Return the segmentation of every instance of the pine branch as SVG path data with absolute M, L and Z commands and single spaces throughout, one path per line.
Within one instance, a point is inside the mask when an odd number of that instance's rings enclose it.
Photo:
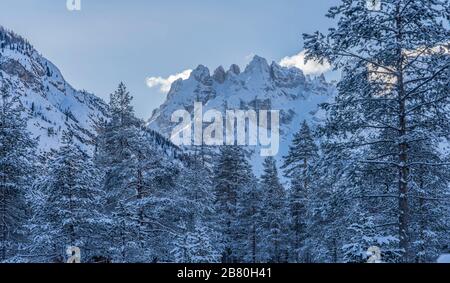
M 420 84 L 412 90 L 406 93 L 404 99 L 408 98 L 411 94 L 413 94 L 423 86 L 427 84 L 427 83 L 431 81 L 444 71 L 449 67 L 450 67 L 450 64 L 447 64 L 436 72 L 426 80 L 422 83 Z

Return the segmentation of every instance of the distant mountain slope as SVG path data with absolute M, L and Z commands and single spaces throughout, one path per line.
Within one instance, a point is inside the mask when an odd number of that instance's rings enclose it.
M 34 137 L 39 138 L 39 148 L 43 153 L 59 147 L 61 137 L 64 130 L 72 129 L 80 143 L 89 147 L 95 133 L 94 127 L 96 122 L 107 118 L 107 105 L 99 98 L 92 94 L 82 91 L 78 91 L 65 81 L 61 73 L 56 66 L 39 54 L 26 40 L 10 31 L 0 27 L 0 77 L 1 85 L 6 84 L 11 92 L 19 96 L 28 113 L 23 113 L 30 118 L 28 126 Z
M 63 130 L 72 130 L 79 144 L 89 152 L 92 153 L 94 149 L 94 139 L 97 133 L 96 127 L 108 120 L 109 114 L 108 105 L 100 98 L 88 92 L 75 90 L 70 84 L 65 81 L 63 76 L 56 66 L 39 54 L 27 40 L 12 32 L 0 27 L 0 86 L 6 84 L 10 92 L 20 97 L 22 103 L 26 110 L 23 114 L 29 118 L 28 129 L 39 142 L 39 153 L 45 153 L 60 147 Z M 149 144 L 164 155 L 170 158 L 181 159 L 186 158 L 184 153 L 158 132 L 148 129 L 149 139 Z
M 169 138 L 176 124 L 171 122 L 171 116 L 174 111 L 184 109 L 192 113 L 195 100 L 204 104 L 204 112 L 210 109 L 215 109 L 223 112 L 225 109 L 251 109 L 280 110 L 281 116 L 281 132 L 280 151 L 276 157 L 279 161 L 286 154 L 294 133 L 298 131 L 302 121 L 306 120 L 313 124 L 320 120 L 320 111 L 318 111 L 318 104 L 328 101 L 336 92 L 336 85 L 326 82 L 323 76 L 312 78 L 303 74 L 299 69 L 282 67 L 274 62 L 270 65 L 261 57 L 255 56 L 242 73 L 237 65 L 232 65 L 227 72 L 223 67 L 217 68 L 212 75 L 207 67 L 201 65 L 196 68 L 187 80 L 179 80 L 174 82 L 165 102 L 153 114 L 148 123 L 150 128 L 158 131 Z M 256 172 L 260 172 L 261 159 L 258 148 L 248 148 L 253 151 L 252 158 Z

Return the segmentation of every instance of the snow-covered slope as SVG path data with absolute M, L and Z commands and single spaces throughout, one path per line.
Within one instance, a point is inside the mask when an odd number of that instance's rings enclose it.
M 280 150 L 276 158 L 279 162 L 287 152 L 294 133 L 298 131 L 302 121 L 306 120 L 313 124 L 318 122 L 321 117 L 318 104 L 328 101 L 334 95 L 336 90 L 335 85 L 327 82 L 323 76 L 312 78 L 303 74 L 299 69 L 282 67 L 274 62 L 270 65 L 261 57 L 255 56 L 242 73 L 237 65 L 232 65 L 227 72 L 223 67 L 217 68 L 212 75 L 207 67 L 200 65 L 195 69 L 187 80 L 180 79 L 174 82 L 165 102 L 153 114 L 149 121 L 149 127 L 160 132 L 166 137 L 170 137 L 172 130 L 177 124 L 171 122 L 172 112 L 183 108 L 193 114 L 194 102 L 202 102 L 204 112 L 211 109 L 215 109 L 223 112 L 227 109 L 280 110 Z M 261 172 L 261 159 L 258 148 L 248 148 L 253 151 L 252 158 L 256 172 Z
M 95 122 L 106 117 L 107 106 L 101 99 L 92 94 L 82 91 L 78 91 L 65 81 L 58 68 L 39 54 L 26 40 L 15 34 L 0 27 L 0 85 L 6 84 L 9 90 L 19 96 L 26 110 L 24 114 L 29 116 L 28 128 L 32 132 L 33 136 L 39 139 L 39 148 L 41 152 L 46 152 L 59 147 L 63 131 L 70 129 L 74 132 L 80 144 L 86 145 L 87 150 L 91 148 L 89 145 L 95 132 L 94 126 Z

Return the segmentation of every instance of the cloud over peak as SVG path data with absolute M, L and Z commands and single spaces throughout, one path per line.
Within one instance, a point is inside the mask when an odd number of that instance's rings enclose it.
M 322 74 L 331 70 L 331 66 L 327 61 L 322 64 L 316 61 L 309 61 L 305 64 L 305 55 L 306 51 L 304 50 L 299 53 L 293 56 L 289 56 L 285 57 L 281 60 L 279 64 L 284 67 L 296 67 L 301 70 L 307 75 L 317 75 Z
M 146 78 L 146 83 L 148 87 L 153 88 L 157 87 L 161 93 L 168 93 L 173 82 L 174 82 L 179 79 L 183 79 L 184 80 L 188 79 L 192 71 L 193 70 L 189 69 L 182 72 L 172 75 L 168 76 L 167 78 L 159 77 L 150 77 Z

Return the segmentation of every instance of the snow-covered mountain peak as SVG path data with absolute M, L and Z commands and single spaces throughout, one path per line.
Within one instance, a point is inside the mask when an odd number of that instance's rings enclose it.
M 303 73 L 300 69 L 294 67 L 290 68 L 280 66 L 280 65 L 275 62 L 272 62 L 271 67 L 271 74 L 272 78 L 277 85 L 281 87 L 285 87 L 292 88 L 297 87 L 300 85 L 305 85 L 306 79 Z
M 221 84 L 225 82 L 227 74 L 222 66 L 219 66 L 214 72 L 214 73 L 213 77 L 215 81 Z
M 209 69 L 205 66 L 203 65 L 199 65 L 198 67 L 193 70 L 191 74 L 189 79 L 193 78 L 199 82 L 204 84 L 207 85 L 211 85 L 212 82 Z
M 270 67 L 266 59 L 261 57 L 257 55 L 255 55 L 248 65 L 247 65 L 243 74 L 249 76 L 247 77 L 260 76 L 263 78 L 267 78 L 270 74 Z
M 203 112 L 212 109 L 223 111 L 235 109 L 274 110 L 280 110 L 280 128 L 281 134 L 280 151 L 276 158 L 280 160 L 282 156 L 286 154 L 294 133 L 298 131 L 303 119 L 315 123 L 321 118 L 318 104 L 328 101 L 335 93 L 335 86 L 322 78 L 307 78 L 300 69 L 283 67 L 274 62 L 270 66 L 263 57 L 255 56 L 242 73 L 237 65 L 231 65 L 230 69 L 225 72 L 223 67 L 218 67 L 211 76 L 208 68 L 202 65 L 196 68 L 187 80 L 179 80 L 173 83 L 166 100 L 159 108 L 155 110 L 148 122 L 150 128 L 160 132 L 167 138 L 171 136 L 173 128 L 178 124 L 171 122 L 172 113 L 183 108 L 192 114 L 195 102 L 201 102 L 203 106 Z M 258 164 L 263 164 L 256 153 L 253 157 L 256 172 L 260 169 Z M 254 152 L 259 153 L 259 149 L 253 147 Z
M 227 72 L 227 75 L 239 75 L 241 72 L 240 67 L 237 65 L 236 64 L 232 64 Z

